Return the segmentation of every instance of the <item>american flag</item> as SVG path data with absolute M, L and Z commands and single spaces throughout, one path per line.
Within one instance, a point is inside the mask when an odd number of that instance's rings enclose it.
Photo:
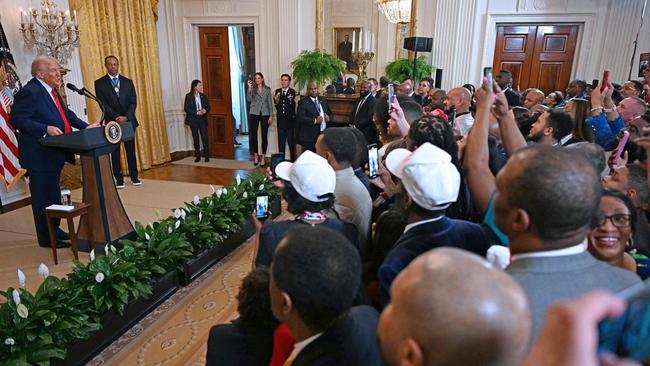
M 15 66 L 1 23 L 0 26 L 0 181 L 4 182 L 7 192 L 11 190 L 14 186 L 26 172 L 25 170 L 20 167 L 19 160 L 17 139 L 9 122 L 9 114 L 10 108 L 13 103 L 13 95 L 12 90 L 19 86 L 21 82 L 16 83 L 17 79 L 17 75 L 15 75 Z

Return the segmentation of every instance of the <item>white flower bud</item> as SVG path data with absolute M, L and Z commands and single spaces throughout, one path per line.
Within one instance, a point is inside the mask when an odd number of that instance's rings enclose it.
M 216 190 L 213 185 L 210 185 L 210 187 L 212 191 L 213 194 L 216 193 Z
M 223 190 L 221 189 L 220 189 L 215 192 L 215 193 L 217 197 L 219 197 L 223 194 Z
M 248 197 L 247 192 L 244 192 L 242 195 L 243 198 L 246 199 Z
M 15 288 L 12 292 L 12 294 L 13 300 L 16 305 L 19 305 L 21 303 L 20 294 L 18 290 L 16 289 Z
M 241 183 L 241 177 L 238 173 L 236 176 L 236 184 L 238 187 Z
M 100 283 L 105 279 L 105 275 L 101 272 L 98 272 L 95 277 L 96 282 Z
M 150 235 L 147 233 L 145 233 L 145 237 L 148 242 L 150 239 Z
M 198 219 L 199 222 L 201 222 L 202 218 L 202 212 L 199 212 Z
M 89 255 L 90 259 L 90 261 L 94 261 L 95 259 L 95 253 L 94 249 L 92 249 Z
M 224 193 L 222 194 L 227 194 L 227 189 L 225 186 L 222 191 Z
M 175 218 L 179 218 L 181 217 L 181 213 L 180 209 L 177 208 L 174 212 L 174 216 Z
M 200 199 L 198 195 L 195 195 L 193 198 L 193 202 L 196 206 L 197 205 L 200 203 Z
M 46 279 L 49 275 L 49 271 L 48 267 L 45 264 L 41 263 L 38 268 L 38 271 L 42 278 Z
M 183 209 L 181 209 L 181 217 L 179 217 L 183 220 L 185 220 L 187 212 L 186 214 L 186 211 Z
M 173 230 L 171 226 L 169 227 L 168 228 L 168 232 L 170 235 L 173 231 Z
M 29 312 L 27 308 L 24 304 L 19 304 L 17 307 L 17 312 L 19 316 L 20 317 L 24 319 L 28 318 Z
M 20 287 L 24 287 L 26 282 L 26 277 L 24 273 L 19 269 L 18 268 L 17 273 Z
M 258 189 L 259 191 L 263 191 L 264 189 L 264 184 L 261 184 Z
M 179 228 L 181 223 L 180 224 L 180 220 L 179 220 L 177 221 L 176 221 L 175 225 L 175 229 L 178 229 Z
M 15 340 L 12 338 L 6 338 L 4 342 L 5 345 L 11 346 L 15 344 Z

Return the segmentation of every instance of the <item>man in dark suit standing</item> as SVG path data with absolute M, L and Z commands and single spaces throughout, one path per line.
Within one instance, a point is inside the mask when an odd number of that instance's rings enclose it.
M 376 129 L 373 121 L 373 117 L 376 101 L 372 94 L 373 85 L 372 81 L 368 80 L 365 83 L 359 99 L 353 108 L 351 119 L 352 124 L 358 129 L 363 132 L 367 142 L 371 144 L 378 142 Z
M 361 260 L 357 249 L 341 234 L 332 230 L 315 226 L 303 225 L 290 230 L 276 249 L 271 268 L 271 279 L 269 287 L 272 314 L 290 329 L 296 340 L 293 351 L 284 364 L 293 366 L 322 365 L 353 366 L 382 365 L 376 338 L 378 315 L 376 310 L 368 306 L 351 307 L 361 284 Z
M 513 80 L 512 73 L 508 70 L 503 69 L 498 72 L 494 79 L 497 83 L 504 93 L 508 102 L 509 109 L 515 106 L 521 106 L 520 94 L 511 89 Z
M 53 58 L 45 56 L 38 56 L 33 62 L 31 68 L 32 79 L 16 94 L 14 103 L 9 120 L 14 129 L 18 141 L 20 165 L 28 171 L 34 221 L 39 245 L 43 247 L 50 247 L 46 217 L 44 211 L 47 206 L 54 204 L 61 204 L 60 173 L 65 161 L 65 153 L 61 150 L 44 147 L 39 143 L 39 139 L 49 136 L 55 136 L 72 132 L 72 127 L 79 129 L 98 126 L 98 123 L 90 125 L 80 119 L 70 110 L 66 106 L 57 91 L 62 82 L 59 62 Z M 54 220 L 58 247 L 68 247 L 69 236 L 59 228 L 59 220 Z
M 291 161 L 296 159 L 296 147 L 294 138 L 296 119 L 295 97 L 298 95 L 295 90 L 289 87 L 291 80 L 291 76 L 287 74 L 281 74 L 281 88 L 276 89 L 274 93 L 274 100 L 276 111 L 278 131 L 278 144 L 280 153 L 285 154 L 286 143 L 290 144 L 289 145 Z
M 318 137 L 333 117 L 333 114 L 328 105 L 326 100 L 320 98 L 318 88 L 316 82 L 311 82 L 307 84 L 308 97 L 301 100 L 298 105 L 297 115 L 300 128 L 298 136 L 298 141 L 304 150 L 309 150 L 315 153 L 315 144 Z
M 105 58 L 105 66 L 108 74 L 100 78 L 95 81 L 95 90 L 97 97 L 103 105 L 106 111 L 105 120 L 108 121 L 114 120 L 120 123 L 132 123 L 135 135 L 135 131 L 139 124 L 136 118 L 135 113 L 137 102 L 137 97 L 133 81 L 119 74 L 119 62 L 117 57 L 110 55 Z M 133 185 L 138 186 L 142 184 L 138 178 L 137 164 L 135 146 L 135 139 L 124 142 L 127 158 L 129 173 Z M 120 189 L 124 188 L 124 183 L 123 176 L 121 172 L 121 148 L 118 147 L 111 155 L 112 165 L 116 183 L 116 187 Z

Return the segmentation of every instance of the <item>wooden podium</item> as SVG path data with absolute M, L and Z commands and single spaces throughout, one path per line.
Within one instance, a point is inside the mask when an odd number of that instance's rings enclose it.
M 81 218 L 78 235 L 80 250 L 85 251 L 90 251 L 88 242 L 92 237 L 96 243 L 102 245 L 110 244 L 115 246 L 119 240 L 135 237 L 135 231 L 121 201 L 115 186 L 109 154 L 117 148 L 122 141 L 129 141 L 134 139 L 134 131 L 131 123 L 125 123 L 120 125 L 122 131 L 120 140 L 115 143 L 109 142 L 106 131 L 107 126 L 80 130 L 67 134 L 42 138 L 39 142 L 44 146 L 70 151 L 81 156 L 83 188 L 83 202 L 90 205 L 89 214 Z M 88 232 L 85 220 L 92 220 L 92 233 Z

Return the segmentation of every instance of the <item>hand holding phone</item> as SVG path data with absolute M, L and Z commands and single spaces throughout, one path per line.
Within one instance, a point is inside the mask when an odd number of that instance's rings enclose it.
M 615 167 L 621 165 L 622 161 L 621 157 L 623 154 L 624 149 L 629 139 L 630 135 L 628 131 L 624 129 L 622 136 L 619 141 L 618 145 L 616 149 L 617 151 L 616 155 L 613 161 L 613 164 Z
M 268 212 L 269 198 L 268 193 L 264 192 L 256 194 L 256 202 L 255 215 L 257 219 L 261 221 L 266 220 L 269 216 Z
M 370 144 L 372 145 L 368 145 L 368 162 L 369 174 L 369 178 L 372 179 L 376 178 L 378 175 L 379 168 L 378 161 L 378 149 L 376 144 Z
M 394 84 L 390 83 L 388 86 L 388 96 L 389 110 L 392 110 L 393 108 L 393 104 L 395 99 L 395 95 Z
M 605 88 L 606 88 L 608 83 L 609 83 L 609 77 L 610 71 L 607 69 L 605 69 L 603 73 L 602 83 L 600 86 L 600 92 L 603 93 Z
M 483 76 L 487 78 L 488 87 L 492 90 L 494 91 L 494 84 L 493 71 L 492 67 L 485 67 L 483 70 Z

